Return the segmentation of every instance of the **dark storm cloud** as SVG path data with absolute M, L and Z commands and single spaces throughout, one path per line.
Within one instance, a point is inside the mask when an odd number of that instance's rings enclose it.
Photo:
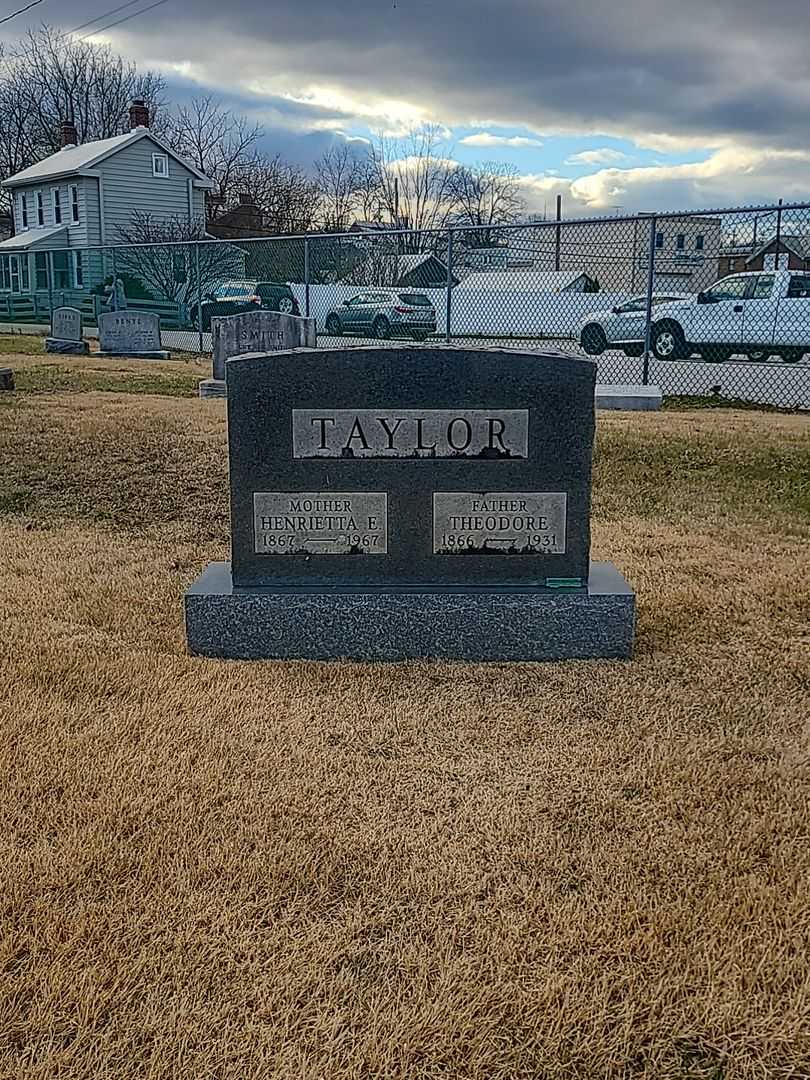
M 563 5 L 549 0 L 355 0 L 350 6 L 322 0 L 170 0 L 166 4 L 120 26 L 115 43 L 144 62 L 189 62 L 196 74 L 244 93 L 249 83 L 272 83 L 266 107 L 284 126 L 327 121 L 338 127 L 351 120 L 351 109 L 301 105 L 278 95 L 280 78 L 287 93 L 308 85 L 338 86 L 360 103 L 396 99 L 416 104 L 446 123 L 482 121 L 530 125 L 538 130 L 601 131 L 627 135 L 655 132 L 712 142 L 727 139 L 778 146 L 805 146 L 810 80 L 805 71 L 805 43 L 810 25 L 810 5 L 803 0 L 779 0 L 752 10 L 737 0 L 614 0 L 610 3 L 572 0 Z M 98 0 L 59 0 L 59 21 L 74 25 L 98 12 Z

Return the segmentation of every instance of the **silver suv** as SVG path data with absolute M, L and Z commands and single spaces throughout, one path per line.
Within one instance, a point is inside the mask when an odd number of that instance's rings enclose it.
M 326 333 L 335 337 L 347 333 L 384 340 L 393 337 L 409 337 L 421 342 L 436 332 L 436 312 L 429 298 L 421 293 L 390 290 L 368 290 L 344 301 L 341 306 L 330 311 L 325 322 Z

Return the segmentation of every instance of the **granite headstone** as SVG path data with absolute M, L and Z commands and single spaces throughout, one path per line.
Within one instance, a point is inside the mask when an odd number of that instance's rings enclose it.
M 235 315 L 212 318 L 213 379 L 200 382 L 199 391 L 201 397 L 226 397 L 225 368 L 226 361 L 235 356 L 252 353 L 273 353 L 301 347 L 315 348 L 316 342 L 316 320 L 265 310 L 256 310 Z
M 78 309 L 66 306 L 54 308 L 52 313 L 50 334 L 45 341 L 45 352 L 81 355 L 86 355 L 89 351 L 89 344 L 82 339 L 82 318 L 81 313 Z
M 612 564 L 590 562 L 590 501 L 596 364 L 566 355 L 451 347 L 386 347 L 313 351 L 240 357 L 227 362 L 232 542 L 232 562 L 211 564 L 185 595 L 186 625 L 190 650 L 205 655 L 238 658 L 358 658 L 388 660 L 430 656 L 485 660 L 629 656 L 632 648 L 635 597 Z
M 125 311 L 113 311 L 100 314 L 98 320 L 100 348 L 100 356 L 121 356 L 152 359 L 169 359 L 169 352 L 161 349 L 160 317 L 155 313 L 129 309 Z

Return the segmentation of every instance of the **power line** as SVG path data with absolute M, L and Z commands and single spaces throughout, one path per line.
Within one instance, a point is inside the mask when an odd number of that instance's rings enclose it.
M 21 8 L 0 19 L 0 24 L 7 22 L 16 16 L 25 12 L 43 2 L 43 0 L 32 0 L 32 2 Z
M 69 36 L 95 23 L 114 15 L 128 7 L 130 7 L 134 4 L 139 2 L 139 0 L 127 0 L 127 2 L 119 6 L 105 12 L 66 32 L 65 36 Z
M 90 31 L 85 34 L 80 36 L 77 40 L 82 41 L 89 37 L 102 33 L 131 19 L 146 13 L 167 2 L 167 0 L 158 0 L 148 6 L 103 26 Z

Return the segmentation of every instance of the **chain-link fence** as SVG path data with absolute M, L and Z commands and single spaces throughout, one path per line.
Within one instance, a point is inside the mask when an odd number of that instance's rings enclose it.
M 363 225 L 344 233 L 37 251 L 0 258 L 0 320 L 20 324 L 45 324 L 54 305 L 79 306 L 91 335 L 99 314 L 118 302 L 160 314 L 164 347 L 180 353 L 211 353 L 211 318 L 264 308 L 315 317 L 321 347 L 384 340 L 428 340 L 562 350 L 594 357 L 602 383 L 656 383 L 666 395 L 713 396 L 725 400 L 810 409 L 810 204 L 779 205 L 695 213 L 660 213 L 418 232 Z

